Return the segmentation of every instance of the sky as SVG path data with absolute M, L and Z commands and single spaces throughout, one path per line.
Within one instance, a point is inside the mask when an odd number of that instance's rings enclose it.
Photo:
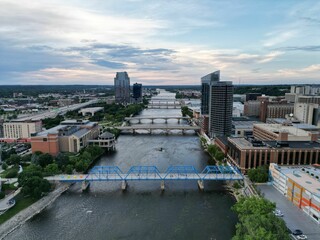
M 198 85 L 202 76 L 217 70 L 221 70 L 221 80 L 231 81 L 235 84 L 287 84 L 320 83 L 320 0 L 314 0 L 149 0 L 30 0 L 26 1 L 16 0 L 0 0 L 0 85 L 21 84 L 25 85 L 56 84 L 93 84 L 112 85 L 116 72 L 127 71 L 132 83 L 137 82 L 147 85 Z

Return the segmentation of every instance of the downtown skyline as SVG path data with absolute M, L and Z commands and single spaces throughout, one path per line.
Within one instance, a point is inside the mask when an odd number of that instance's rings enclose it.
M 116 72 L 127 71 L 133 82 L 139 82 L 145 85 L 199 85 L 201 77 L 210 71 L 221 70 L 221 79 L 238 84 L 299 84 L 320 82 L 320 27 L 320 1 L 295 1 L 291 0 L 277 1 L 159 1 L 128 0 L 124 1 L 83 1 L 77 0 L 65 1 L 55 0 L 50 2 L 42 0 L 24 2 L 18 1 L 0 0 L 0 85 L 25 84 L 95 84 L 112 85 Z

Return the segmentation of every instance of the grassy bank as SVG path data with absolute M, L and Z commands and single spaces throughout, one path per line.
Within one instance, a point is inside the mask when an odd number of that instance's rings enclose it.
M 24 197 L 21 192 L 20 195 L 19 193 L 15 198 L 16 202 L 15 206 L 14 206 L 5 212 L 4 214 L 0 215 L 0 224 L 2 224 L 21 211 L 26 208 L 33 204 L 33 203 L 37 201 L 37 200 L 30 197 Z

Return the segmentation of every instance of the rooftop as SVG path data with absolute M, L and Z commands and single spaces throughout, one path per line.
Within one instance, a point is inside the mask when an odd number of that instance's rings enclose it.
M 316 167 L 311 165 L 291 166 L 280 166 L 276 165 L 276 169 L 278 169 L 278 170 L 289 178 L 296 182 L 300 185 L 307 190 L 320 197 L 320 169 Z
M 281 132 L 287 132 L 289 136 L 296 136 L 303 137 L 307 137 L 309 136 L 309 132 L 306 131 L 293 126 L 287 126 L 280 124 L 255 124 L 255 126 L 265 130 L 271 132 L 278 134 Z

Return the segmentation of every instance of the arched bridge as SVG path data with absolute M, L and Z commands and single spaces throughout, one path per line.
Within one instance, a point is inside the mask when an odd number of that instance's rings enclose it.
M 125 120 L 128 121 L 134 120 L 138 120 L 138 123 L 141 123 L 141 120 L 151 120 L 151 123 L 153 123 L 155 119 L 160 120 L 165 120 L 165 123 L 167 123 L 167 121 L 173 119 L 177 119 L 177 120 L 179 124 L 181 120 L 190 120 L 190 117 L 176 116 L 144 116 L 140 117 L 126 117 Z

